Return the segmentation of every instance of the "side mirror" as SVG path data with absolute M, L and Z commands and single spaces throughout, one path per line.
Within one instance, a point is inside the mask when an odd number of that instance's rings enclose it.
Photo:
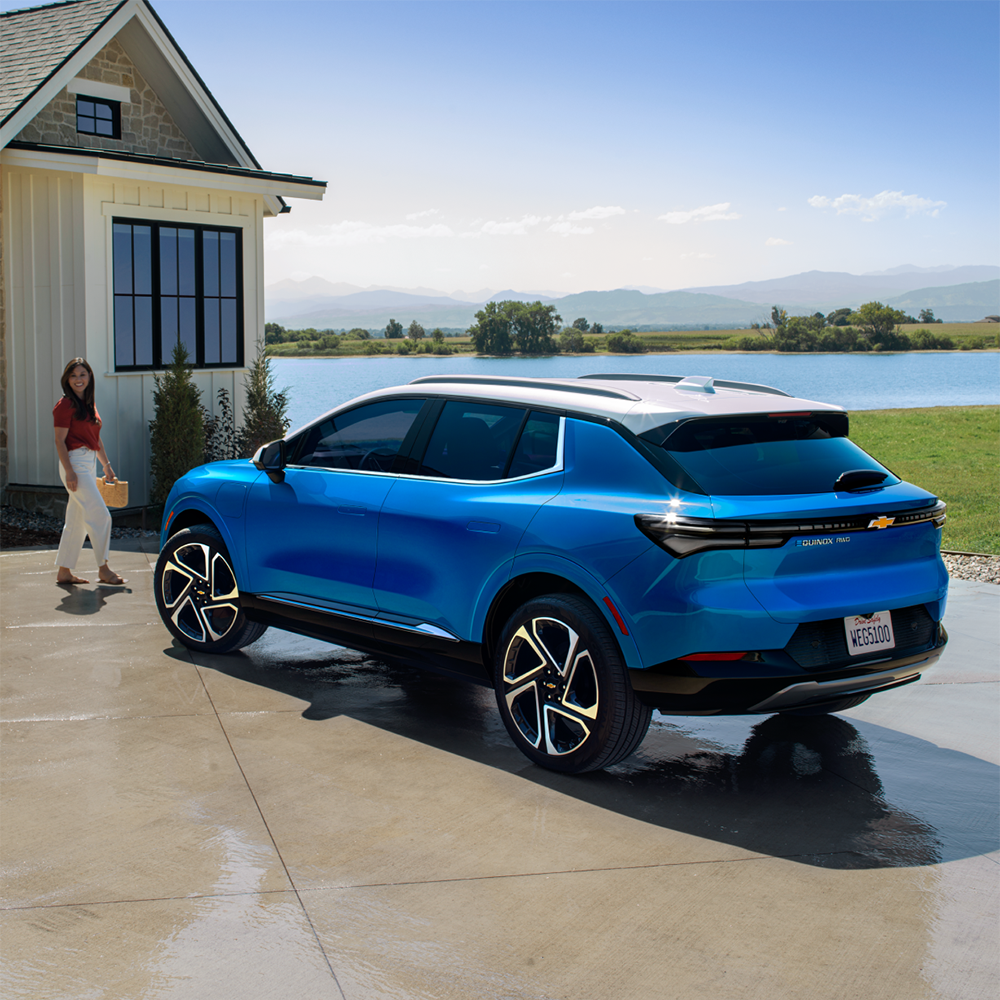
M 266 472 L 271 481 L 275 483 L 283 483 L 285 475 L 283 470 L 286 463 L 286 442 L 282 439 L 261 446 L 252 459 L 253 463 L 258 470 Z

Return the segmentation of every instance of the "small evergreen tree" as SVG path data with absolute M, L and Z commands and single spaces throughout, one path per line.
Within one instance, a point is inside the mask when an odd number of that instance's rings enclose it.
M 250 367 L 244 380 L 247 398 L 244 414 L 244 421 L 238 433 L 238 452 L 241 457 L 251 457 L 261 445 L 284 436 L 290 424 L 286 413 L 288 402 L 286 391 L 277 391 L 274 386 L 274 375 L 263 343 L 258 341 L 256 358 Z
M 150 421 L 151 473 L 153 482 L 150 500 L 154 503 L 164 503 L 175 481 L 203 461 L 205 448 L 205 438 L 200 391 L 194 386 L 186 348 L 178 341 L 174 348 L 172 360 L 162 375 L 154 374 L 154 419 Z
M 238 457 L 237 436 L 232 405 L 228 391 L 224 388 L 220 388 L 217 393 L 218 407 L 218 415 L 213 417 L 203 405 L 202 411 L 205 435 L 205 446 L 204 463 L 234 459 Z

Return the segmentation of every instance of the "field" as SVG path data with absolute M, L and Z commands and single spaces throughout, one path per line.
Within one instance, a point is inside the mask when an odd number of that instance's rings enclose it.
M 973 406 L 851 412 L 851 438 L 900 477 L 937 495 L 948 504 L 948 519 L 944 528 L 943 547 L 947 550 L 1000 555 L 1000 455 L 1000 406 Z

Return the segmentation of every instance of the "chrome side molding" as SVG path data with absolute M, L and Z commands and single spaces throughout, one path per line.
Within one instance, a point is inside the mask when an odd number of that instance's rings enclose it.
M 339 617 L 381 626 L 406 632 L 423 635 L 451 642 L 462 642 L 459 637 L 441 627 L 428 623 L 413 625 L 375 616 L 361 614 L 301 601 L 296 601 L 261 593 L 258 598 L 275 603 L 305 609 L 334 617 Z

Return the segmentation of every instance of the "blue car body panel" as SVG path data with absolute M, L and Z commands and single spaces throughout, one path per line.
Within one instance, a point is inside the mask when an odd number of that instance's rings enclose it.
M 440 626 L 467 640 L 480 641 L 474 627 L 477 606 L 490 599 L 505 582 L 522 534 L 538 508 L 558 493 L 563 484 L 563 473 L 558 472 L 519 481 L 489 483 L 445 481 L 406 477 L 395 481 L 382 508 L 378 531 L 378 559 L 374 587 L 378 608 L 389 615 L 420 619 Z
M 372 588 L 376 565 L 379 517 L 382 505 L 395 481 L 391 476 L 344 470 L 288 468 L 283 482 L 274 483 L 264 475 L 251 487 L 246 516 L 249 535 L 253 539 L 245 584 L 246 589 L 257 594 L 284 594 L 335 602 L 373 611 L 378 607 Z
M 174 484 L 165 503 L 160 539 L 161 548 L 165 545 L 170 535 L 184 519 L 184 515 L 197 512 L 197 516 L 214 524 L 222 535 L 233 560 L 233 567 L 242 588 L 247 579 L 248 571 L 245 555 L 245 500 L 251 485 L 263 475 L 248 461 L 235 460 L 207 464 L 193 469 Z

